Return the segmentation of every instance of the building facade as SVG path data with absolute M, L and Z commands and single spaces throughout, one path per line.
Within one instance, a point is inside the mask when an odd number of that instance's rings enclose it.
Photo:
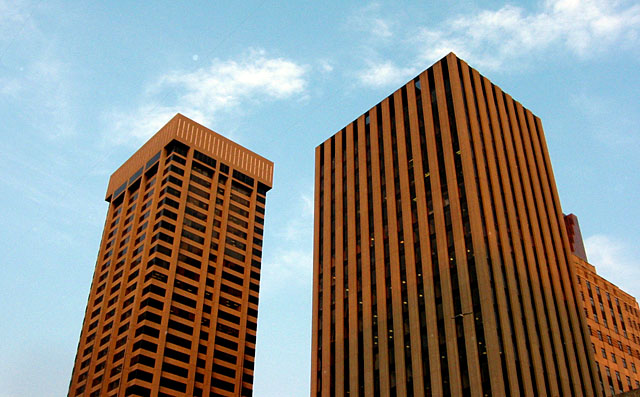
M 117 170 L 111 177 L 106 196 L 109 206 L 69 390 L 69 396 L 252 396 L 262 242 L 266 197 L 272 183 L 273 163 L 183 116 L 178 114 Z
M 601 396 L 586 325 L 578 311 L 569 244 L 540 119 L 453 54 L 449 54 L 316 148 L 313 311 L 311 396 Z
M 594 266 L 588 263 L 577 219 L 574 214 L 565 216 L 565 220 L 569 234 L 575 236 L 569 240 L 573 253 L 572 258 L 577 276 L 576 285 L 579 295 L 580 307 L 586 320 L 599 377 L 606 396 L 610 396 L 640 388 L 640 376 L 638 372 L 640 368 L 640 309 L 635 298 L 597 274 Z

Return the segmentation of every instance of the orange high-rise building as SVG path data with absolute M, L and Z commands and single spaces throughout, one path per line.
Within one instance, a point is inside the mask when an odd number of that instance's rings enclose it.
M 606 396 L 612 396 L 635 389 L 640 389 L 640 376 L 638 372 L 640 368 L 640 310 L 636 299 L 596 273 L 596 268 L 588 263 L 577 219 L 574 214 L 565 216 L 565 221 L 570 237 L 570 241 L 573 252 L 572 256 L 577 276 L 577 288 L 582 311 L 587 323 L 595 359 L 599 374 Z
M 586 324 L 578 311 L 571 252 L 540 119 L 451 53 L 317 147 L 316 162 L 311 396 L 601 396 Z
M 69 396 L 251 396 L 255 353 L 258 299 L 266 194 L 272 183 L 273 163 L 181 115 L 177 115 L 111 176 L 106 196 L 109 206 L 69 390 Z

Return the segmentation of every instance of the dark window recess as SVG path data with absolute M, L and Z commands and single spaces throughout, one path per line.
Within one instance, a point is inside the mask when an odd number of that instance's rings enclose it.
M 148 312 L 144 312 L 138 316 L 137 321 L 139 323 L 145 320 L 148 320 L 154 323 L 159 324 L 161 323 L 161 316 L 151 312 L 147 311 Z
M 259 286 L 258 284 L 250 283 L 250 290 L 257 292 L 259 292 Z
M 164 387 L 184 393 L 185 391 L 186 393 L 186 384 L 173 380 L 162 377 L 160 380 L 160 387 Z
M 233 258 L 242 262 L 244 262 L 245 258 L 245 256 L 241 254 L 227 248 L 225 248 L 225 255 L 229 257 Z
M 172 296 L 172 300 L 179 303 L 184 304 L 184 305 L 193 308 L 197 307 L 196 306 L 196 301 L 187 297 L 181 295 L 174 292 Z
M 157 350 L 157 345 L 149 341 L 143 339 L 136 342 L 133 346 L 132 351 L 135 351 L 141 349 L 149 351 L 155 353 Z
M 233 369 L 217 364 L 213 363 L 213 371 L 214 373 L 223 375 L 231 378 L 235 378 L 236 371 Z
M 261 247 L 262 247 L 263 242 L 262 240 L 255 237 L 253 239 L 253 243 L 258 246 Z
M 256 195 L 256 201 L 264 205 L 266 204 L 266 198 L 262 196 L 258 195 L 257 197 Z
M 237 343 L 217 335 L 216 340 L 216 344 L 229 349 L 232 350 L 237 351 L 238 347 Z
M 250 274 L 250 277 L 258 281 L 260 280 L 260 273 L 252 270 Z
M 157 257 L 150 260 L 147 265 L 148 268 L 153 268 L 151 267 L 157 266 L 165 269 L 169 269 L 170 263 L 160 258 L 157 258 Z
M 136 354 L 130 361 L 130 365 L 132 366 L 139 363 L 153 368 L 155 364 L 155 359 L 144 355 L 142 354 Z
M 167 347 L 165 347 L 164 354 L 165 356 L 182 362 L 187 363 L 189 362 L 190 358 L 189 354 L 183 353 Z
M 255 344 L 256 342 L 256 335 L 253 335 L 249 333 L 247 333 L 246 336 L 246 340 L 247 342 Z
M 223 319 L 230 322 L 234 324 L 240 324 L 240 318 L 237 316 L 227 312 L 223 310 L 219 310 L 218 313 L 219 318 Z
M 255 349 L 248 346 L 246 346 L 245 349 L 245 355 L 247 355 L 251 357 L 255 357 Z
M 252 259 L 252 266 L 257 267 L 255 268 L 259 269 L 261 268 L 261 264 L 260 260 Z
M 212 378 L 212 383 L 213 387 L 216 387 L 224 390 L 230 392 L 234 392 L 235 388 L 235 385 L 233 384 L 220 379 L 214 378 L 213 380 Z
M 240 196 L 237 195 L 232 193 L 230 197 L 232 201 L 234 201 L 246 207 L 250 207 L 250 201 L 240 197 Z
M 215 168 L 216 164 L 216 160 L 196 150 L 194 152 L 194 159 L 196 159 L 210 166 Z
M 190 177 L 190 180 L 208 189 L 212 188 L 211 187 L 211 183 L 208 181 L 204 179 L 197 176 L 197 175 L 192 173 Z
M 138 178 L 142 175 L 143 170 L 142 166 L 129 180 L 128 183 L 131 184 Z
M 145 168 L 145 169 L 149 169 L 154 163 L 160 159 L 160 157 L 161 153 L 159 152 L 156 154 L 146 163 Z
M 177 214 L 173 212 L 166 209 L 163 209 L 157 213 L 156 218 L 157 219 L 161 217 L 166 217 L 173 220 L 177 220 Z
M 264 196 L 271 188 L 261 182 L 258 182 L 258 193 Z
M 229 172 L 229 166 L 223 163 L 220 163 L 220 172 L 225 173 L 223 174 L 228 174 Z
M 167 152 L 168 155 L 174 152 L 186 157 L 189 150 L 188 146 L 176 140 L 172 140 L 165 148 Z
M 169 342 L 187 349 L 191 349 L 192 343 L 191 345 L 191 341 L 172 334 L 167 334 L 167 342 Z
M 253 308 L 249 308 L 248 311 L 248 315 L 250 316 L 257 317 L 258 311 L 257 313 L 257 309 Z
M 193 334 L 193 327 L 186 325 L 174 320 L 169 320 L 169 325 L 168 323 L 169 328 L 182 332 L 186 334 L 191 335 Z
M 181 194 L 179 190 L 175 189 L 170 186 L 166 186 L 161 192 L 160 195 L 167 193 L 171 195 L 179 198 Z
M 221 323 L 218 323 L 216 327 L 217 331 L 235 337 L 239 337 L 239 330 Z
M 247 328 L 251 330 L 256 331 L 257 329 L 257 323 L 256 323 L 252 321 L 247 321 Z
M 227 232 L 228 232 L 241 238 L 246 239 L 247 235 L 248 234 L 230 225 L 228 225 L 227 228 Z
M 243 250 L 246 248 L 246 244 L 243 243 L 230 237 L 227 237 L 225 241 L 227 242 L 225 243 L 241 250 Z
M 146 287 L 143 290 L 142 294 L 143 296 L 147 294 L 147 293 L 151 293 L 164 297 L 165 293 L 165 289 L 161 287 L 154 284 L 151 284 Z
M 237 170 L 233 170 L 233 178 L 234 178 L 248 185 L 253 187 L 254 183 L 254 179 Z
M 184 222 L 184 225 L 188 226 L 203 233 L 206 231 L 206 227 L 203 225 L 199 223 L 189 219 L 185 218 L 183 224 Z
M 183 158 L 177 155 L 174 154 L 167 158 L 167 163 L 171 162 L 175 162 L 181 164 L 181 165 L 185 165 L 186 164 L 186 160 Z
M 180 187 L 182 187 L 182 180 L 172 175 L 169 175 L 166 179 L 162 181 L 162 185 L 164 185 L 167 181 L 172 183 Z
M 231 282 L 240 286 L 244 285 L 243 284 L 243 280 L 241 278 L 231 274 L 228 272 L 224 271 L 222 275 L 222 277 L 223 279 Z
M 252 189 L 246 186 L 241 184 L 236 181 L 232 181 L 231 190 L 242 194 L 246 196 L 251 197 L 252 191 Z
M 192 169 L 198 173 L 199 173 L 210 178 L 214 175 L 214 170 L 206 166 L 195 161 L 193 161 L 192 164 Z
M 205 210 L 208 210 L 209 205 L 208 204 L 193 197 L 189 195 L 187 197 L 187 202 Z
M 195 217 L 201 220 L 206 220 L 207 216 L 196 210 L 189 207 L 186 207 L 185 212 L 190 215 Z
M 204 238 L 193 233 L 187 230 L 183 230 L 182 232 L 182 236 L 184 237 L 200 244 L 204 244 Z
M 168 197 L 164 197 L 159 203 L 158 207 L 159 207 L 166 204 L 167 205 L 176 209 L 180 208 L 179 207 L 179 203 L 176 201 Z
M 257 258 L 261 258 L 262 254 L 261 250 L 257 249 L 258 248 L 253 248 L 252 252 L 254 256 L 259 257 Z
M 260 206 L 256 206 L 256 212 L 264 215 L 265 214 L 265 210 L 264 208 Z
M 152 243 L 158 240 L 164 241 L 165 242 L 172 245 L 174 240 L 173 237 L 166 234 L 162 232 L 159 232 L 152 237 L 151 241 Z
M 153 278 L 162 282 L 165 283 L 167 282 L 168 276 L 160 272 L 153 270 L 145 276 L 145 282 Z
M 231 222 L 244 228 L 247 228 L 249 223 L 233 215 L 229 214 L 228 216 L 228 220 Z
M 168 166 L 163 173 L 163 175 L 167 174 L 169 172 L 173 172 L 181 176 L 184 176 L 184 170 L 180 167 L 174 164 L 172 164 Z
M 159 330 L 156 329 L 147 325 L 143 325 L 136 330 L 135 335 L 136 337 L 140 335 L 145 335 L 150 336 L 156 338 L 158 338 L 160 333 Z
M 204 198 L 208 200 L 210 197 L 209 193 L 191 184 L 190 183 L 188 190 L 193 193 Z
M 193 321 L 195 317 L 194 313 L 188 311 L 174 306 L 172 306 L 170 310 L 171 314 L 186 320 L 193 322 Z
M 232 287 L 222 283 L 220 288 L 222 292 L 227 293 L 230 295 L 238 297 L 242 297 L 242 292 Z
M 253 381 L 253 375 L 245 373 L 243 373 L 243 382 L 250 383 L 254 382 Z
M 169 373 L 182 377 L 186 378 L 188 375 L 188 369 L 169 363 L 165 362 L 162 365 L 162 370 Z
M 182 267 L 178 266 L 176 270 L 176 273 L 193 280 L 197 282 L 199 281 L 199 274 L 188 270 Z
M 264 225 L 264 219 L 260 217 L 256 216 L 255 218 L 255 222 L 259 224 Z
M 226 307 L 230 308 L 235 311 L 239 311 L 241 306 L 240 304 L 226 298 L 222 297 L 220 297 L 220 304 Z
M 180 244 L 180 248 L 199 256 L 201 256 L 203 252 L 203 250 L 190 244 L 185 242 L 181 242 Z
M 223 266 L 237 272 L 241 274 L 244 274 L 244 266 L 239 265 L 232 262 L 228 260 L 224 260 L 223 262 Z
M 151 297 L 148 297 L 142 301 L 141 304 L 141 308 L 144 308 L 148 306 L 152 307 L 160 311 L 162 311 L 163 307 L 163 302 L 157 300 Z
M 148 388 L 138 385 L 133 385 L 126 388 L 125 395 L 129 396 L 130 395 L 134 395 L 139 396 L 146 397 L 150 396 L 151 392 Z
M 198 269 L 200 269 L 203 263 L 199 260 L 195 259 L 183 254 L 179 254 L 178 256 L 178 260 L 184 263 L 194 267 Z
M 258 305 L 259 299 L 258 297 L 250 294 L 249 297 L 249 302 L 253 304 Z

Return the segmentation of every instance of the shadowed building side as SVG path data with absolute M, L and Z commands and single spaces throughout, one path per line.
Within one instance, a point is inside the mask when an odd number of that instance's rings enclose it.
M 258 300 L 266 194 L 272 183 L 273 163 L 178 114 L 144 145 L 111 176 L 106 196 L 109 206 L 69 390 L 68 396 L 169 396 L 180 395 L 203 396 L 252 396 Z
M 316 148 L 313 311 L 311 396 L 442 396 L 601 396 L 585 323 L 577 311 L 570 248 L 540 119 L 453 54 L 449 54 Z

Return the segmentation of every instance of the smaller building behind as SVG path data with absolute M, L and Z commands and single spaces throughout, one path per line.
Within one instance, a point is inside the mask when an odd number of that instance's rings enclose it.
M 640 310 L 636 299 L 602 277 L 597 274 L 594 266 L 588 263 L 576 215 L 571 214 L 564 217 L 570 237 L 570 242 L 573 253 L 572 258 L 577 277 L 577 294 L 587 323 L 596 364 L 606 396 L 610 396 L 636 389 L 640 389 L 640 376 L 638 372 L 640 368 Z

